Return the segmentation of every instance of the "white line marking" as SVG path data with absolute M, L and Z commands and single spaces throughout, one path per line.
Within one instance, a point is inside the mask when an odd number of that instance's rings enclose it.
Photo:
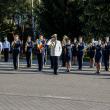
M 70 97 L 56 96 L 48 95 L 46 96 L 42 96 L 45 98 L 52 98 L 59 99 L 72 100 L 72 98 Z

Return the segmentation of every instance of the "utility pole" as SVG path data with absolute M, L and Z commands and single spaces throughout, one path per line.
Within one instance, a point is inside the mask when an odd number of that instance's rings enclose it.
M 31 14 L 32 18 L 31 16 L 32 22 L 32 36 L 33 34 L 32 39 L 35 40 L 35 24 L 34 19 L 35 21 L 34 17 L 33 13 L 34 15 L 34 9 L 33 11 L 34 5 L 34 0 L 31 0 L 31 9 L 32 13 L 31 11 L 32 16 Z
M 38 26 L 35 26 L 35 22 L 34 11 L 34 0 L 31 0 L 31 9 L 32 13 L 31 11 L 32 15 L 31 14 L 32 18 L 31 16 L 32 22 L 32 31 L 33 35 L 32 39 L 35 40 L 36 34 L 35 30 L 36 32 L 36 27 Z M 40 5 L 41 1 L 42 0 L 38 0 L 38 5 Z

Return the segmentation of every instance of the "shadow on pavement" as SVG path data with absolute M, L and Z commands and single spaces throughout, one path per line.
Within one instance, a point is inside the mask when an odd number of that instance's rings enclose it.
M 12 69 L 14 68 L 6 68 L 8 69 L 4 68 L 0 68 L 0 74 L 42 74 L 49 75 L 53 75 L 53 70 L 52 69 L 48 71 L 47 72 L 47 68 L 46 71 L 44 70 L 40 72 L 39 70 L 38 72 L 38 68 L 36 68 L 32 70 L 32 68 L 25 68 L 25 70 L 21 70 L 23 69 L 21 68 L 17 70 Z M 82 70 L 84 71 L 73 70 L 75 71 L 72 71 L 68 73 L 64 71 L 59 71 L 58 74 L 69 75 L 69 74 L 76 75 L 86 75 L 95 76 L 93 75 L 98 76 L 110 76 L 110 74 L 102 72 L 102 73 L 98 75 L 94 72 L 92 71 L 93 72 L 89 71 Z

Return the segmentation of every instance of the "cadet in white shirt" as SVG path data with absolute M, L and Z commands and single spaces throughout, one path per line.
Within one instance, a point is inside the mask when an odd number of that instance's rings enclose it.
M 49 45 L 50 49 L 50 56 L 52 57 L 53 67 L 55 76 L 56 75 L 59 73 L 57 73 L 58 67 L 58 62 L 60 55 L 61 57 L 62 49 L 61 42 L 57 40 L 57 34 L 54 34 L 50 40 L 48 41 L 47 45 Z
M 4 57 L 4 61 L 7 62 L 8 62 L 10 49 L 10 43 L 7 38 L 7 37 L 4 38 L 3 47 Z

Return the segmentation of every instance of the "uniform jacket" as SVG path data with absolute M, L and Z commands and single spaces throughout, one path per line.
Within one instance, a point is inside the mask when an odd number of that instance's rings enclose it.
M 25 42 L 28 44 L 27 49 L 26 53 L 27 52 L 32 52 L 33 46 L 33 42 L 32 41 L 28 42 L 30 41 Z

